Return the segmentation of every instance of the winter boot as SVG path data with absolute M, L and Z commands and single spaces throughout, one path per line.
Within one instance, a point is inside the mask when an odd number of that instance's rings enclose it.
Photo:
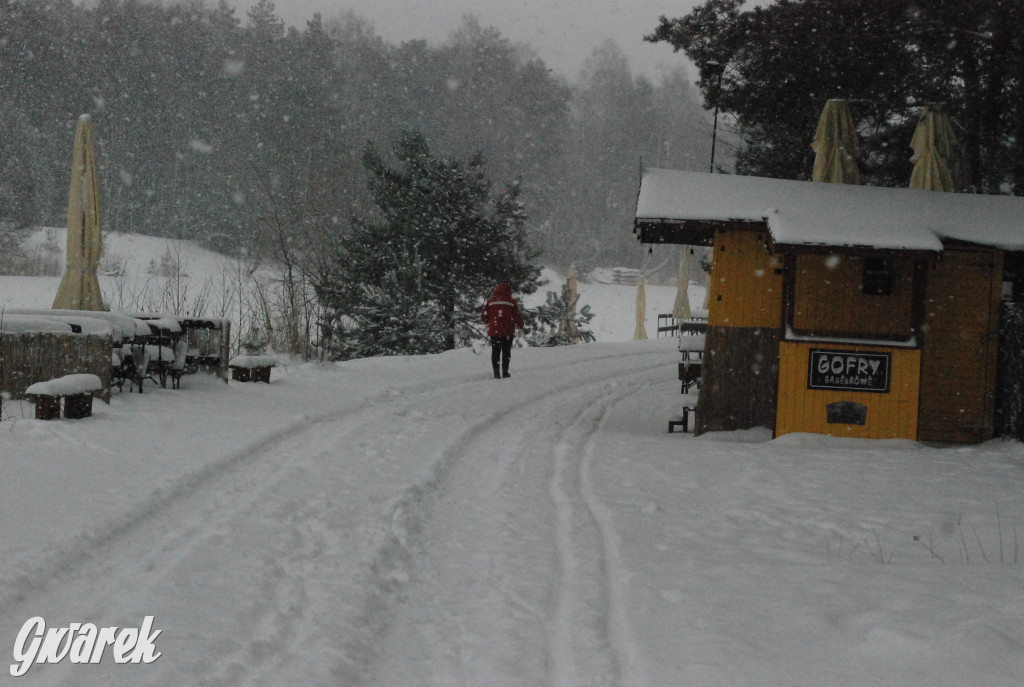
M 500 379 L 501 375 L 497 366 L 496 365 L 493 369 L 494 378 L 496 379 Z
M 510 374 L 507 367 L 506 366 L 503 370 L 502 377 L 506 378 L 510 378 Z M 497 375 L 497 372 L 494 373 Z

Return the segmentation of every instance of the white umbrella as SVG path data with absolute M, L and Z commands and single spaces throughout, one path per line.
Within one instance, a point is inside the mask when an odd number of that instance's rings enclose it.
M 646 309 L 645 286 L 645 281 L 642 276 L 638 279 L 637 286 L 636 309 L 636 328 L 634 334 L 634 340 L 646 340 L 648 337 L 645 327 Z
M 576 305 L 579 297 L 578 288 L 578 273 L 575 265 L 571 265 L 568 275 L 567 281 L 569 290 L 570 304 L 567 334 L 571 337 L 574 342 L 577 341 L 576 322 L 575 316 L 576 314 Z
M 812 176 L 812 181 L 832 183 L 861 184 L 860 174 L 857 162 L 860 154 L 855 124 L 846 101 L 833 99 L 826 102 L 811 147 L 816 153 Z
M 958 191 L 960 182 L 959 145 L 950 119 L 944 113 L 927 106 L 923 111 L 910 145 L 915 152 L 910 160 L 914 163 L 909 186 L 916 189 L 953 192 Z
M 677 320 L 688 319 L 692 316 L 688 295 L 689 275 L 689 268 L 685 246 L 680 257 L 677 284 L 677 291 L 672 312 L 673 318 Z
M 92 134 L 92 124 L 90 115 L 82 115 L 78 121 L 74 144 L 67 221 L 67 248 L 66 269 L 53 304 L 53 309 L 104 310 L 97 274 L 102 246 L 100 223 L 100 197 L 98 177 Z

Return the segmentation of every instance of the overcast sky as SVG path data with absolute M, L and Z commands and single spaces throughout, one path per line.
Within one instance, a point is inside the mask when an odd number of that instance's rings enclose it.
M 655 77 L 661 64 L 672 66 L 683 63 L 685 58 L 665 43 L 652 44 L 642 41 L 643 35 L 652 32 L 657 25 L 659 16 L 680 17 L 702 0 L 274 0 L 277 14 L 289 24 L 302 28 L 306 20 L 319 11 L 326 20 L 350 9 L 369 20 L 378 35 L 393 43 L 420 38 L 436 43 L 444 40 L 460 25 L 463 14 L 473 13 L 483 26 L 494 26 L 509 40 L 531 44 L 550 69 L 574 79 L 583 62 L 593 49 L 606 38 L 612 38 L 629 58 L 633 71 Z M 257 0 L 231 0 L 238 9 L 239 18 L 245 19 L 245 13 Z

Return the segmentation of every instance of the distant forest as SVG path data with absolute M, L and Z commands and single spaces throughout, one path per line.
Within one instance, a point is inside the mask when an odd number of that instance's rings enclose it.
M 520 179 L 531 241 L 550 265 L 636 263 L 639 250 L 630 240 L 640 164 L 706 170 L 710 154 L 710 123 L 682 66 L 655 82 L 633 75 L 621 50 L 611 41 L 597 46 L 579 74 L 570 79 L 552 72 L 527 46 L 514 43 L 469 17 L 439 46 L 422 41 L 388 44 L 359 16 L 312 17 L 303 29 L 287 28 L 266 0 L 240 18 L 226 3 L 101 0 L 86 9 L 69 0 L 0 0 L 0 246 L 31 226 L 63 224 L 75 121 L 81 113 L 92 114 L 101 168 L 104 229 L 194 240 L 223 252 L 296 250 L 316 252 L 351 229 L 351 219 L 372 212 L 362 157 L 368 141 L 384 151 L 406 130 L 419 130 L 437 154 L 465 158 L 482 151 L 489 177 L 498 188 Z

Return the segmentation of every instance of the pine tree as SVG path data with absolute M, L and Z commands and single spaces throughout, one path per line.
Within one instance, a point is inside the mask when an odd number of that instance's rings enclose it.
M 593 332 L 585 328 L 594 316 L 588 304 L 577 310 L 578 294 L 574 299 L 568 284 L 563 284 L 560 293 L 549 291 L 546 296 L 546 303 L 526 314 L 530 331 L 527 341 L 530 346 L 552 346 L 591 342 L 596 340 Z
M 397 267 L 385 274 L 380 284 L 358 284 L 355 291 L 358 298 L 352 307 L 349 315 L 335 332 L 336 354 L 342 358 L 356 358 L 387 355 L 411 355 L 437 353 L 445 350 L 445 319 L 435 302 L 421 300 L 423 271 L 422 262 L 415 256 L 406 255 L 400 262 L 404 267 Z
M 354 221 L 352 231 L 339 244 L 333 268 L 317 288 L 336 330 L 334 339 L 346 342 L 337 349 L 340 356 L 373 352 L 410 353 L 452 349 L 479 335 L 479 306 L 499 281 L 506 281 L 521 294 L 536 290 L 540 270 L 529 262 L 535 256 L 526 239 L 525 220 L 517 183 L 494 196 L 480 154 L 467 161 L 434 157 L 421 133 L 415 131 L 404 134 L 393 148 L 398 165 L 391 168 L 372 143 L 365 148 L 364 163 L 370 175 L 368 185 L 378 211 Z M 414 336 L 399 336 L 391 331 L 387 351 L 381 350 L 371 340 L 390 327 L 419 332 Z

